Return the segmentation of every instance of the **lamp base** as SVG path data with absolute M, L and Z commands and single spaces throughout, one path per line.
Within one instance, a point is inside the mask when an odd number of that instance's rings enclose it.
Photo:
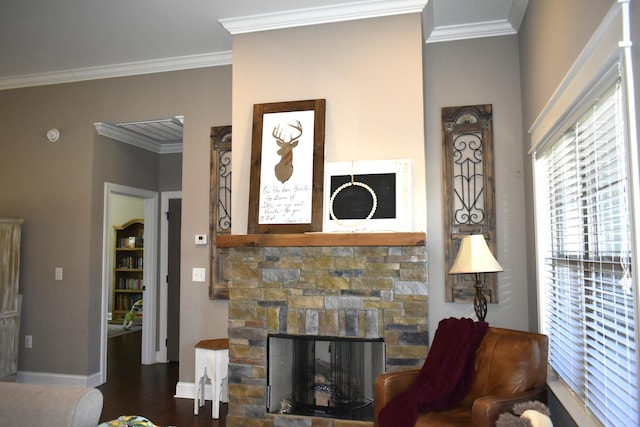
M 479 273 L 476 273 L 476 277 L 474 303 L 474 307 L 475 313 L 479 321 L 484 321 L 487 313 L 487 301 L 485 297 L 482 292 L 483 286 L 481 282 Z

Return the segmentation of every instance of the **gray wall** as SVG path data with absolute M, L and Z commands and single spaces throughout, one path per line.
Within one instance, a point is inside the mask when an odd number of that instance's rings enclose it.
M 616 2 L 612 0 L 564 0 L 560 2 L 553 0 L 538 0 L 530 2 L 519 35 L 523 116 L 523 136 L 525 159 L 526 224 L 527 258 L 531 260 L 528 264 L 527 275 L 529 283 L 529 301 L 536 301 L 537 295 L 536 285 L 534 223 L 533 188 L 530 156 L 526 155 L 531 143 L 527 131 L 541 112 L 606 14 Z M 569 427 L 577 425 L 551 391 L 548 397 L 554 425 L 560 425 Z M 640 10 L 637 2 L 633 2 L 631 23 L 640 23 Z M 633 49 L 635 58 L 635 82 L 639 77 L 638 49 L 637 42 Z M 537 325 L 537 316 L 535 312 L 530 312 L 530 322 L 533 328 Z M 633 40 L 640 40 L 639 26 L 635 24 Z M 640 96 L 640 91 L 636 91 L 636 97 Z
M 530 140 L 527 132 L 550 98 L 600 23 L 615 1 L 611 0 L 564 0 L 560 2 L 552 0 L 537 0 L 530 2 L 519 33 L 522 99 L 525 182 L 527 259 L 531 260 L 527 266 L 527 275 L 529 286 L 528 298 L 533 306 L 529 316 L 531 329 L 537 328 L 537 297 L 535 251 L 533 191 L 531 158 L 527 153 L 530 146 Z
M 180 191 L 182 187 L 182 153 L 176 153 L 174 154 L 164 154 L 159 157 L 159 177 L 158 188 L 160 192 L 171 191 Z
M 207 267 L 209 251 L 193 246 L 193 234 L 208 232 L 209 143 L 210 127 L 231 124 L 231 66 L 221 67 L 58 85 L 0 91 L 0 211 L 3 216 L 24 218 L 21 289 L 24 295 L 19 370 L 23 372 L 48 373 L 76 378 L 94 375 L 99 370 L 103 200 L 104 181 L 156 191 L 179 191 L 181 181 L 188 190 L 183 190 L 183 230 L 186 236 L 182 243 L 184 264 Z M 136 148 L 113 142 L 96 134 L 92 123 L 163 117 L 170 115 L 185 115 L 184 156 L 190 167 L 181 170 L 179 156 L 162 159 Z M 204 337 L 211 337 L 210 326 L 218 322 L 216 313 L 226 318 L 226 302 L 209 302 L 206 284 L 193 284 L 186 267 L 181 278 L 186 296 L 184 354 L 186 370 L 192 360 L 193 344 Z M 51 126 L 61 130 L 61 138 L 56 144 L 46 141 L 45 134 Z M 22 338 L 26 334 L 33 335 L 33 349 L 24 349 Z M 64 281 L 54 281 L 54 267 L 64 267 Z
M 444 264 L 443 205 L 441 107 L 483 104 L 493 104 L 495 191 L 496 198 L 497 258 L 506 271 L 498 274 L 498 304 L 489 304 L 486 320 L 494 326 L 528 330 L 528 309 L 526 266 L 526 243 L 523 238 L 525 209 L 524 200 L 523 154 L 518 51 L 518 42 L 516 35 L 427 44 L 424 48 L 424 89 L 426 138 L 428 227 L 427 236 L 429 263 L 429 317 L 430 331 L 435 331 L 438 321 L 448 317 L 474 317 L 473 304 L 445 303 L 444 286 L 445 275 Z

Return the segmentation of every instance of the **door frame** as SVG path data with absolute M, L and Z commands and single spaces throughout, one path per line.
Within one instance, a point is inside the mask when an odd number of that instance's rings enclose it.
M 159 346 L 157 357 L 157 361 L 161 363 L 168 363 L 168 357 L 167 343 L 168 333 L 168 326 L 167 322 L 168 316 L 168 285 L 167 281 L 168 271 L 168 228 L 169 222 L 167 216 L 169 209 L 169 199 L 182 199 L 182 191 L 161 192 L 161 213 L 160 246 L 160 265 L 159 296 L 158 330 Z
M 102 279 L 101 336 L 100 367 L 100 376 L 102 385 L 107 379 L 107 344 L 108 304 L 111 286 L 112 272 L 111 242 L 113 238 L 113 226 L 110 222 L 110 196 L 116 194 L 144 199 L 144 249 L 143 262 L 144 266 L 143 281 L 144 287 L 143 294 L 144 306 L 144 317 L 142 331 L 141 364 L 152 364 L 157 362 L 156 350 L 156 309 L 157 293 L 155 284 L 157 284 L 157 240 L 158 218 L 158 193 L 151 191 L 117 184 L 105 182 L 104 189 Z M 144 321 L 149 318 L 152 321 Z

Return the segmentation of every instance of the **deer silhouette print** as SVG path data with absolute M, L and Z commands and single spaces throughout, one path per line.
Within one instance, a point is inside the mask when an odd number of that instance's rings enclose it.
M 292 133 L 288 141 L 284 141 L 283 132 L 279 125 L 274 128 L 272 135 L 275 139 L 278 146 L 280 147 L 277 153 L 280 157 L 279 163 L 275 166 L 274 170 L 276 178 L 282 183 L 284 183 L 292 176 L 293 170 L 293 154 L 292 150 L 297 146 L 303 131 L 300 121 L 296 120 L 296 124 L 289 124 L 289 126 L 297 131 L 297 136 Z

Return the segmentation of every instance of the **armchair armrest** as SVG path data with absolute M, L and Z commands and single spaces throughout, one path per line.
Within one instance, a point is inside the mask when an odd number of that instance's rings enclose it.
M 383 374 L 377 377 L 375 385 L 374 412 L 374 427 L 378 427 L 378 414 L 388 403 L 401 393 L 407 390 L 410 386 L 414 384 L 421 369 L 411 369 L 409 370 L 397 371 Z
M 504 412 L 510 412 L 514 404 L 520 403 L 525 401 L 536 400 L 546 403 L 546 388 L 538 388 L 507 395 L 492 395 L 480 397 L 474 401 L 472 408 L 472 423 L 473 427 L 493 427 L 500 414 Z

